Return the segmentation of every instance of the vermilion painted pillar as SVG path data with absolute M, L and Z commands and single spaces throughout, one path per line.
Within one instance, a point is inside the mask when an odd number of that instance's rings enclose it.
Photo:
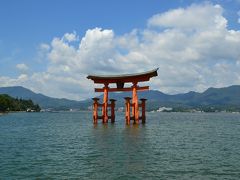
M 148 99 L 141 98 L 143 99 L 139 99 L 141 100 L 142 114 L 142 123 L 144 124 L 146 120 L 145 110 L 146 110 L 145 106 L 146 104 L 146 100 Z
M 108 83 L 105 83 L 104 86 L 103 90 L 104 88 L 103 106 L 102 112 L 103 118 L 102 116 L 103 123 L 107 123 L 108 121 Z
M 96 124 L 97 124 L 98 116 L 98 102 L 99 98 L 92 98 L 94 102 L 93 103 L 93 123 Z
M 125 120 L 127 125 L 131 124 L 130 123 L 130 102 L 131 98 L 129 97 L 125 97 L 125 102 L 126 100 L 125 105 Z
M 133 111 L 134 111 L 133 113 L 134 119 L 134 123 L 138 124 L 139 122 L 139 109 L 138 102 L 137 87 L 137 82 L 133 82 L 133 92 L 132 97 L 133 95 L 132 99 L 133 98 L 132 102 L 134 106 Z
M 111 123 L 114 123 L 115 121 L 115 101 L 117 100 L 113 99 L 110 99 L 111 105 L 110 103 L 111 109 Z

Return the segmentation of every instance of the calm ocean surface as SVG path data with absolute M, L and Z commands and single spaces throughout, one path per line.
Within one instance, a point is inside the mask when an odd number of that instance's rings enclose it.
M 117 114 L 116 123 L 104 125 L 100 122 L 96 127 L 92 123 L 92 112 L 62 112 L 60 113 L 16 113 L 0 116 L 0 179 L 240 179 L 240 114 L 220 113 L 147 113 L 147 124 L 135 126 L 137 125 L 126 126 L 124 122 L 124 114 Z

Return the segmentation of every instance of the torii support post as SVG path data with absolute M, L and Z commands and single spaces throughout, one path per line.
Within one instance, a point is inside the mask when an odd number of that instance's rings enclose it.
M 117 100 L 113 99 L 110 99 L 111 104 L 110 102 L 111 112 L 111 118 L 110 116 L 111 119 L 111 123 L 114 123 L 115 121 L 115 101 Z
M 97 124 L 98 116 L 98 106 L 99 102 L 98 104 L 99 98 L 92 98 L 94 102 L 93 105 L 93 123 L 96 124 Z
M 142 120 L 143 125 L 146 121 L 146 117 L 145 113 L 146 107 L 146 100 L 148 99 L 141 98 L 143 99 L 139 99 L 141 100 L 142 114 L 141 118 Z
M 130 117 L 131 119 L 130 112 L 130 102 L 131 98 L 129 97 L 125 97 L 125 102 L 126 100 L 125 105 L 125 121 L 128 126 L 130 123 Z
M 108 121 L 108 83 L 104 83 L 104 88 L 103 86 L 104 94 L 103 101 L 102 116 L 102 121 L 103 123 L 107 123 Z
M 137 89 L 138 85 L 137 87 L 137 82 L 133 82 L 132 90 L 132 94 L 133 100 L 132 98 L 133 107 L 132 112 L 134 120 L 135 125 L 136 124 L 139 124 L 139 109 L 138 100 Z

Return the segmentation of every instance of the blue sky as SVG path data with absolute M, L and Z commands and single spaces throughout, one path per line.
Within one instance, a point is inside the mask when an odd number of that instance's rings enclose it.
M 168 93 L 177 93 L 192 90 L 201 91 L 211 86 L 225 86 L 238 83 L 239 58 L 237 52 L 213 53 L 191 49 L 188 41 L 203 42 L 197 39 L 193 39 L 183 26 L 174 21 L 166 22 L 174 11 L 183 9 L 181 21 L 192 31 L 200 32 L 204 28 L 199 26 L 193 28 L 189 26 L 196 26 L 187 18 L 194 10 L 199 11 L 201 18 L 214 16 L 226 19 L 227 25 L 224 29 L 230 33 L 218 34 L 226 39 L 234 32 L 236 37 L 231 37 L 238 41 L 240 25 L 239 21 L 240 11 L 240 0 L 189 1 L 179 0 L 174 1 L 162 0 L 138 1 L 140 0 L 122 1 L 103 0 L 99 1 L 87 0 L 20 0 L 0 0 L 0 80 L 1 86 L 16 85 L 22 85 L 38 92 L 57 97 L 69 97 L 73 99 L 84 99 L 83 97 L 90 96 L 89 91 L 92 85 L 75 75 L 78 71 L 81 77 L 92 71 L 102 73 L 108 72 L 112 74 L 117 71 L 124 73 L 132 70 L 133 64 L 139 64 L 132 59 L 139 57 L 145 59 L 139 62 L 146 66 L 139 65 L 138 71 L 158 66 L 168 69 L 169 77 L 164 74 L 153 82 L 153 87 Z M 194 53 L 198 55 L 187 62 L 195 68 L 205 67 L 210 72 L 216 73 L 215 79 L 207 79 L 208 73 L 196 69 L 192 74 L 183 69 L 177 73 L 174 69 L 181 65 L 185 67 L 185 60 L 178 62 L 171 61 L 167 57 L 174 58 L 174 48 L 166 43 L 158 48 L 153 40 L 158 37 L 162 40 L 168 36 L 167 31 L 178 32 L 177 37 L 184 40 L 180 47 L 185 47 L 179 52 L 179 56 L 185 57 L 185 53 L 189 54 Z M 90 46 L 97 51 L 91 50 L 91 55 L 77 52 L 82 51 L 80 45 L 84 42 L 107 43 L 110 37 L 109 45 L 101 47 Z M 142 53 L 152 46 L 157 49 L 152 54 L 162 49 L 166 49 L 163 53 L 170 51 L 163 59 L 160 53 L 154 56 Z M 225 75 L 230 78 L 222 81 L 216 69 L 220 67 L 233 74 Z M 201 86 L 194 83 L 195 79 L 184 78 L 173 82 L 169 79 L 176 76 L 186 76 L 195 77 Z M 232 41 L 225 43 L 234 49 L 239 47 Z M 204 64 L 199 62 L 201 57 L 212 59 Z M 209 28 L 211 24 L 216 27 L 214 23 L 216 19 L 212 21 L 205 19 L 210 22 L 203 25 Z M 49 93 L 48 89 L 52 87 L 48 84 L 54 84 L 53 91 L 58 93 Z M 127 68 L 115 67 L 124 61 Z M 62 70 L 62 82 L 56 78 Z M 58 50 L 60 46 L 67 47 L 69 51 L 65 52 L 66 48 Z M 155 22 L 151 21 L 154 16 L 158 18 Z M 195 44 L 196 48 L 204 45 L 202 44 Z M 73 69 L 74 63 L 80 69 Z M 81 69 L 85 65 L 88 71 Z M 211 31 L 205 27 L 205 32 Z M 163 42 L 173 40 L 168 38 Z M 218 41 L 215 36 L 214 43 Z M 185 38 L 179 36 L 185 34 Z M 78 83 L 78 79 L 84 84 Z M 209 47 L 214 45 L 208 43 Z M 84 85 L 87 89 L 82 88 Z M 170 15 L 166 15 L 168 11 Z M 225 47 L 217 47 L 220 49 Z

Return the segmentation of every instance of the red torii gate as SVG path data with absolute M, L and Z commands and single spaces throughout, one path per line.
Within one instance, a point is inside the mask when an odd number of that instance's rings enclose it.
M 102 119 L 102 123 L 107 123 L 109 118 L 111 119 L 111 123 L 115 121 L 115 114 L 114 110 L 115 106 L 115 101 L 114 99 L 110 99 L 111 104 L 108 104 L 108 92 L 125 91 L 132 91 L 132 98 L 129 97 L 125 97 L 126 105 L 125 103 L 126 124 L 130 124 L 130 120 L 134 120 L 134 123 L 138 124 L 140 119 L 141 121 L 142 119 L 142 123 L 145 123 L 145 103 L 146 99 L 140 99 L 141 103 L 138 102 L 138 98 L 137 91 L 142 91 L 149 90 L 149 86 L 144 86 L 140 87 L 137 85 L 139 81 L 140 82 L 148 81 L 153 77 L 158 75 L 157 72 L 158 68 L 153 70 L 141 73 L 132 74 L 112 75 L 88 75 L 87 78 L 92 80 L 97 84 L 102 84 L 105 86 L 102 88 L 95 88 L 95 92 L 104 92 L 103 103 L 101 104 L 98 102 L 99 98 L 93 98 L 94 101 L 93 106 L 93 122 L 97 124 L 97 119 Z M 98 116 L 98 106 L 102 107 L 102 116 Z M 111 83 L 116 83 L 116 88 L 110 88 L 107 86 Z M 130 87 L 124 87 L 124 83 L 131 83 L 134 84 Z M 111 116 L 108 116 L 108 107 L 111 107 Z M 139 116 L 139 107 L 143 108 L 142 109 L 142 116 Z M 132 117 L 131 114 L 130 109 L 132 106 Z M 132 99 L 132 103 L 130 102 L 131 100 Z

